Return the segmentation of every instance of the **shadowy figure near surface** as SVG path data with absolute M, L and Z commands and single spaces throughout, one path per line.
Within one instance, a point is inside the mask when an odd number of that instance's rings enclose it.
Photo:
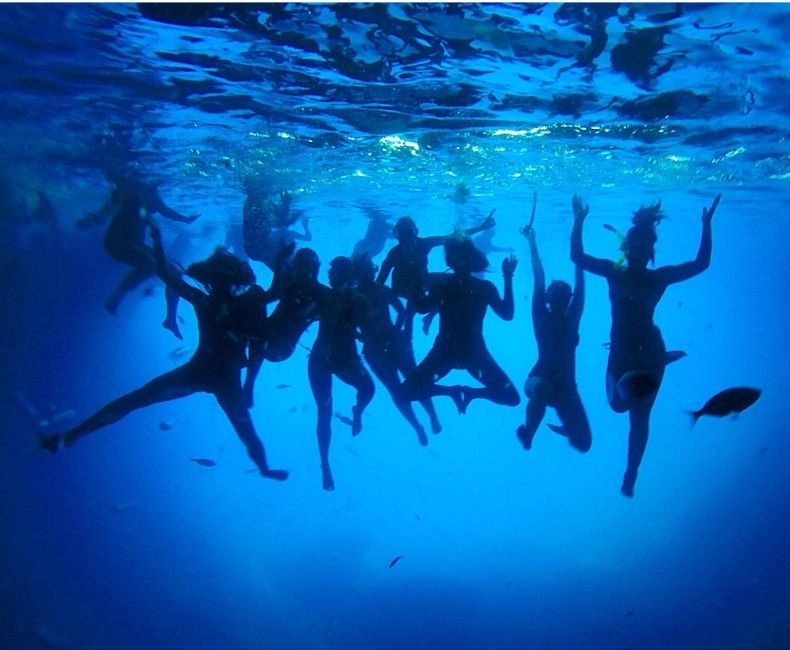
M 438 334 L 432 348 L 414 372 L 402 383 L 401 392 L 404 399 L 419 400 L 439 395 L 451 397 L 460 413 L 465 413 L 470 402 L 480 397 L 503 405 L 516 406 L 520 401 L 519 393 L 488 351 L 483 336 L 483 320 L 489 306 L 504 320 L 512 320 L 514 313 L 512 279 L 517 263 L 515 256 L 508 256 L 503 261 L 504 297 L 500 298 L 496 288 L 490 281 L 477 278 L 471 274 L 485 271 L 489 262 L 468 238 L 451 237 L 445 244 L 445 259 L 452 272 L 434 280 L 428 293 L 417 296 L 417 309 L 422 313 L 438 308 L 440 321 Z M 485 387 L 479 388 L 458 385 L 450 386 L 435 383 L 454 369 L 465 369 Z
M 340 380 L 356 389 L 356 403 L 352 409 L 352 435 L 356 436 L 362 431 L 362 413 L 372 399 L 375 391 L 372 379 L 362 363 L 356 348 L 357 328 L 365 321 L 367 306 L 365 298 L 353 288 L 355 273 L 354 265 L 350 258 L 341 256 L 332 260 L 329 271 L 331 291 L 327 294 L 321 304 L 318 334 L 309 357 L 308 372 L 311 387 L 317 406 L 317 434 L 324 490 L 334 490 L 334 483 L 329 462 L 329 449 L 331 440 L 332 398 L 332 376 L 337 376 Z
M 192 223 L 200 215 L 186 216 L 165 205 L 154 183 L 132 176 L 118 178 L 114 181 L 111 195 L 106 203 L 98 212 L 89 214 L 76 223 L 81 227 L 97 224 L 109 216 L 110 222 L 104 235 L 104 248 L 110 257 L 133 268 L 131 269 L 105 303 L 106 310 L 114 316 L 123 298 L 142 283 L 157 274 L 154 249 L 145 242 L 146 227 L 151 214 L 158 213 L 169 219 L 184 223 Z M 176 291 L 170 287 L 166 287 L 167 315 L 162 325 L 178 338 L 182 338 L 177 318 L 177 308 L 179 297 Z M 176 268 L 172 267 L 170 272 L 177 273 Z
M 420 444 L 427 445 L 428 441 L 423 427 L 417 419 L 410 401 L 401 398 L 399 373 L 406 377 L 416 369 L 416 363 L 412 346 L 405 333 L 397 323 L 393 323 L 390 314 L 390 306 L 397 312 L 399 321 L 405 316 L 405 307 L 390 288 L 375 281 L 376 265 L 366 256 L 355 260 L 358 283 L 358 290 L 367 300 L 368 308 L 366 317 L 360 327 L 360 338 L 363 342 L 362 353 L 367 363 L 389 392 L 396 407 L 417 433 Z M 429 416 L 433 433 L 441 432 L 441 425 L 431 399 L 424 399 L 420 402 Z
M 369 219 L 365 234 L 354 246 L 352 254 L 352 259 L 361 259 L 365 254 L 368 258 L 372 259 L 379 255 L 384 249 L 388 240 L 394 238 L 393 229 L 393 224 L 388 220 L 388 216 L 384 212 L 373 206 L 365 206 L 364 211 Z
M 297 241 L 312 241 L 312 235 L 309 228 L 309 222 L 302 212 L 292 208 L 293 195 L 285 191 L 281 191 L 279 205 L 269 198 L 267 186 L 256 176 L 249 176 L 244 183 L 246 196 L 243 209 L 242 230 L 245 250 L 250 259 L 264 263 L 270 270 L 275 271 L 277 256 L 282 247 Z M 303 232 L 289 229 L 297 220 L 301 220 Z
M 406 300 L 406 315 L 404 321 L 404 329 L 411 340 L 413 329 L 413 319 L 416 312 L 415 300 L 429 288 L 428 257 L 432 249 L 446 243 L 453 235 L 426 237 L 419 237 L 416 223 L 409 217 L 403 217 L 396 222 L 394 229 L 398 243 L 387 253 L 376 281 L 383 285 L 392 272 L 391 286 L 396 295 Z M 461 236 L 469 237 L 486 229 L 493 228 L 496 223 L 490 214 L 479 226 L 460 232 Z
M 152 380 L 141 388 L 112 401 L 82 423 L 64 433 L 40 436 L 41 446 L 54 453 L 64 446 L 70 446 L 80 438 L 98 429 L 119 421 L 132 411 L 157 403 L 182 398 L 197 392 L 206 392 L 214 396 L 247 449 L 248 454 L 264 477 L 284 481 L 288 474 L 285 470 L 270 470 L 263 445 L 255 431 L 241 388 L 241 370 L 246 364 L 246 340 L 240 331 L 256 320 L 249 310 L 257 302 L 253 285 L 255 278 L 250 267 L 222 249 L 218 250 L 207 260 L 190 265 L 185 273 L 206 287 L 206 292 L 187 284 L 181 277 L 171 272 L 165 258 L 158 229 L 151 227 L 158 272 L 167 284 L 195 308 L 200 336 L 194 356 L 185 364 Z M 248 292 L 239 296 L 238 291 L 246 287 Z
M 553 406 L 563 426 L 547 425 L 555 432 L 565 436 L 573 447 L 584 453 L 590 449 L 592 441 L 589 423 L 576 386 L 575 365 L 575 351 L 579 341 L 579 327 L 585 300 L 584 273 L 576 266 L 574 291 L 567 282 L 554 280 L 546 290 L 545 274 L 537 246 L 535 232 L 531 226 L 526 226 L 521 230 L 529 243 L 534 279 L 534 289 L 532 301 L 532 320 L 538 347 L 538 360 L 530 372 L 524 388 L 528 400 L 525 424 L 517 429 L 518 438 L 526 449 L 531 449 L 533 439 L 548 406 Z
M 628 461 L 621 488 L 623 494 L 632 498 L 639 468 L 648 440 L 650 414 L 662 382 L 666 365 L 686 355 L 679 351 L 667 352 L 661 333 L 653 321 L 655 308 L 669 285 L 694 277 L 709 267 L 712 248 L 711 220 L 722 195 L 717 195 L 710 207 L 702 209 L 702 231 L 699 249 L 695 261 L 648 270 L 648 263 L 654 259 L 654 247 L 657 240 L 656 226 L 664 216 L 659 202 L 639 209 L 633 216 L 633 224 L 621 244 L 627 264 L 623 267 L 613 261 L 592 257 L 583 251 L 582 228 L 589 209 L 577 195 L 573 196 L 574 223 L 571 242 L 571 260 L 585 271 L 607 278 L 612 314 L 611 343 L 606 375 L 607 396 L 611 409 L 619 413 L 629 411 L 630 423 Z

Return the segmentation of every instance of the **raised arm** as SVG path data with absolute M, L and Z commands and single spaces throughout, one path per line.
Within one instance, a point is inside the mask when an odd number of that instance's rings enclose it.
M 545 274 L 537 246 L 535 231 L 531 226 L 526 226 L 521 230 L 528 242 L 530 251 L 534 281 L 534 287 L 532 301 L 532 314 L 534 323 L 541 318 L 546 310 L 545 283 Z
M 493 209 L 486 218 L 479 225 L 472 228 L 461 230 L 461 235 L 464 237 L 470 237 L 483 231 L 492 228 L 496 225 L 493 215 L 497 209 Z M 435 236 L 422 238 L 423 243 L 430 249 L 432 249 L 445 243 L 448 239 L 455 235 L 444 235 L 442 236 Z
M 503 260 L 502 269 L 504 284 L 504 296 L 500 299 L 495 289 L 492 289 L 492 295 L 489 303 L 495 313 L 504 320 L 509 321 L 513 319 L 514 315 L 514 306 L 513 287 L 512 282 L 514 273 L 518 262 L 516 256 L 512 254 Z
M 574 294 L 569 309 L 569 316 L 576 324 L 577 329 L 581 318 L 584 307 L 585 297 L 585 284 L 584 271 L 579 265 L 575 265 L 575 279 Z
M 584 252 L 582 238 L 582 231 L 584 220 L 589 212 L 589 206 L 583 204 L 580 196 L 574 194 L 573 199 L 574 222 L 571 237 L 571 259 L 576 265 L 582 269 L 601 276 L 607 277 L 614 271 L 614 263 L 610 260 L 598 258 L 588 255 Z
M 718 194 L 714 199 L 710 207 L 702 209 L 702 231 L 699 249 L 696 257 L 693 261 L 678 265 L 661 267 L 655 271 L 658 277 L 667 284 L 683 281 L 701 273 L 709 267 L 711 259 L 712 247 L 712 219 L 722 194 Z
M 483 231 L 493 228 L 495 225 L 495 221 L 493 216 L 496 211 L 495 207 L 488 215 L 479 225 L 469 229 L 464 230 L 463 233 L 465 236 L 470 237 Z
M 149 222 L 150 229 L 153 245 L 153 249 L 157 270 L 157 275 L 164 281 L 167 286 L 175 291 L 179 296 L 194 305 L 198 304 L 202 304 L 206 297 L 204 293 L 198 289 L 186 283 L 179 274 L 177 274 L 167 260 L 164 251 L 161 238 L 161 231 L 153 222 Z

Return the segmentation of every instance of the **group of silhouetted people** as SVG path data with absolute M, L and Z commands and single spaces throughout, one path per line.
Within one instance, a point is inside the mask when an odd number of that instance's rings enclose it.
M 193 221 L 164 205 L 154 185 L 133 179 L 118 180 L 104 211 L 111 221 L 104 242 L 109 254 L 133 268 L 105 306 L 113 314 L 124 294 L 155 273 L 165 282 L 169 314 L 163 324 L 180 337 L 174 306 L 179 298 L 188 301 L 195 311 L 200 337 L 194 356 L 180 367 L 115 400 L 69 431 L 41 436 L 41 446 L 54 452 L 142 407 L 204 391 L 214 395 L 263 476 L 284 481 L 288 472 L 271 468 L 251 417 L 255 381 L 264 363 L 278 363 L 290 358 L 306 329 L 316 321 L 319 329 L 308 359 L 308 377 L 317 408 L 317 433 L 323 489 L 335 489 L 329 458 L 332 417 L 332 378 L 336 377 L 357 391 L 350 422 L 354 437 L 362 431 L 362 415 L 376 393 L 368 366 L 389 392 L 394 403 L 425 446 L 429 439 L 411 404 L 418 401 L 427 414 L 434 434 L 442 429 L 432 398 L 448 396 L 462 414 L 476 398 L 512 407 L 521 403 L 518 390 L 490 353 L 483 336 L 483 321 L 489 307 L 505 321 L 514 318 L 513 277 L 518 262 L 512 253 L 502 261 L 503 293 L 479 275 L 489 268 L 488 259 L 470 237 L 494 227 L 493 212 L 475 228 L 440 237 L 420 237 L 414 220 L 405 216 L 392 225 L 375 211 L 367 235 L 355 248 L 355 255 L 334 257 L 329 266 L 329 287 L 318 281 L 319 257 L 312 248 L 297 248 L 296 241 L 312 239 L 304 217 L 304 235 L 287 229 L 300 215 L 291 209 L 292 195 L 282 192 L 278 205 L 250 184 L 244 209 L 244 243 L 248 257 L 263 262 L 274 273 L 269 289 L 260 288 L 250 265 L 220 246 L 209 258 L 183 269 L 167 260 L 159 229 L 150 216 L 153 211 L 186 223 Z M 711 220 L 721 196 L 702 212 L 702 239 L 695 261 L 649 270 L 662 214 L 660 203 L 638 209 L 621 244 L 623 258 L 617 262 L 593 257 L 583 252 L 582 227 L 590 208 L 574 195 L 571 257 L 576 269 L 574 286 L 559 280 L 547 286 L 532 224 L 521 229 L 529 244 L 534 282 L 531 313 L 539 356 L 523 387 L 528 400 L 524 424 L 517 428 L 517 439 L 529 450 L 548 406 L 555 409 L 562 425 L 547 425 L 583 453 L 592 445 L 591 428 L 576 385 L 575 358 L 585 294 L 584 270 L 607 279 L 612 309 L 611 341 L 605 391 L 612 410 L 630 415 L 628 462 L 620 491 L 632 497 L 638 470 L 647 443 L 650 415 L 667 365 L 685 354 L 667 350 L 652 315 L 667 286 L 699 274 L 709 266 L 712 246 Z M 413 320 L 417 313 L 426 314 L 426 332 L 434 315 L 439 316 L 439 331 L 428 354 L 417 364 L 412 345 Z M 446 385 L 440 381 L 455 368 L 465 370 L 482 386 Z M 429 251 L 442 245 L 448 272 L 429 272 Z M 397 240 L 378 271 L 370 256 L 381 251 L 392 232 Z M 277 303 L 270 315 L 267 305 Z

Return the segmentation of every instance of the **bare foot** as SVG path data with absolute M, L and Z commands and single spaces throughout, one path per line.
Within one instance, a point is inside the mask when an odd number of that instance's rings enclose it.
M 520 425 L 517 429 L 516 433 L 518 438 L 523 446 L 527 450 L 531 450 L 532 444 L 532 437 L 528 436 L 527 431 L 525 425 Z
M 274 480 L 283 481 L 287 479 L 289 475 L 288 471 L 284 470 L 276 470 L 268 469 L 261 471 L 261 475 L 266 478 L 269 478 Z

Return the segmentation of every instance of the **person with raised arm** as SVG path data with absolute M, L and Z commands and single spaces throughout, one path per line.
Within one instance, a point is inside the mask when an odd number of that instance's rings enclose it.
M 647 264 L 654 260 L 657 225 L 663 217 L 660 201 L 636 211 L 632 219 L 632 225 L 622 242 L 625 265 L 606 259 L 597 258 L 585 253 L 582 240 L 583 223 L 590 210 L 576 194 L 572 201 L 574 220 L 571 241 L 571 260 L 582 269 L 605 278 L 608 282 L 612 317 L 610 349 L 606 375 L 606 389 L 608 401 L 612 410 L 619 413 L 628 412 L 630 420 L 627 466 L 620 491 L 627 497 L 633 497 L 638 472 L 648 440 L 650 415 L 663 380 L 666 365 L 686 355 L 679 351 L 667 351 L 660 331 L 653 321 L 655 309 L 668 286 L 697 276 L 710 266 L 712 247 L 712 219 L 721 197 L 719 193 L 709 208 L 702 209 L 702 234 L 696 259 L 686 263 L 649 269 Z

